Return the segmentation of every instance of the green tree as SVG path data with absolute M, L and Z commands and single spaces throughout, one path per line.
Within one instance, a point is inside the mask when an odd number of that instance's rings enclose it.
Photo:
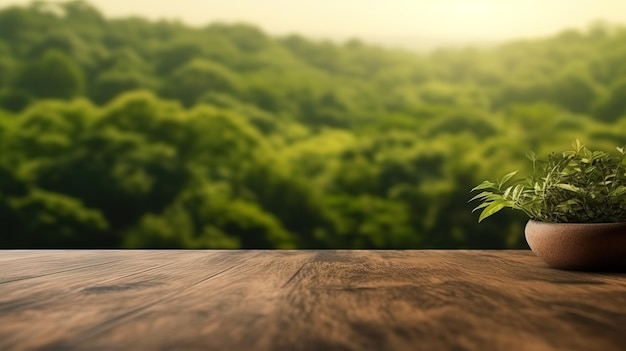
M 0 91 L 9 85 L 13 78 L 13 73 L 15 69 L 16 65 L 15 61 L 13 59 L 12 54 L 8 46 L 0 38 Z
M 125 242 L 126 247 L 191 248 L 243 248 L 248 249 L 271 248 L 292 248 L 294 244 L 294 239 L 291 233 L 287 232 L 276 218 L 263 210 L 257 205 L 251 202 L 233 198 L 228 189 L 228 184 L 201 185 L 188 190 L 159 216 L 149 214 L 142 218 L 138 226 L 130 230 Z
M 9 248 L 96 248 L 112 244 L 106 238 L 108 224 L 100 212 L 94 209 L 87 208 L 77 199 L 60 194 L 39 190 L 31 190 L 28 195 L 21 197 L 15 197 L 7 199 L 9 209 L 14 219 L 14 223 L 9 222 L 9 228 L 2 237 L 0 247 Z
M 92 94 L 94 102 L 101 104 L 105 104 L 124 93 L 137 90 L 156 90 L 158 86 L 158 82 L 153 78 L 139 71 L 135 70 L 112 69 L 99 74 L 93 83 Z
M 552 92 L 549 97 L 557 103 L 573 112 L 580 113 L 585 113 L 589 112 L 593 104 L 598 98 L 600 94 L 600 90 L 598 85 L 593 79 L 588 71 L 587 67 L 583 64 L 572 63 L 569 67 L 565 68 L 560 74 L 554 77 L 551 88 Z
M 83 93 L 85 85 L 85 77 L 80 67 L 70 58 L 61 52 L 54 50 L 49 50 L 39 59 L 25 66 L 21 72 L 17 79 L 17 86 L 22 89 L 29 92 L 36 97 L 41 98 L 48 98 L 69 99 L 80 95 Z
M 166 96 L 174 98 L 180 101 L 186 106 L 190 106 L 197 102 L 200 97 L 212 91 L 229 94 L 237 95 L 240 84 L 236 75 L 225 67 L 213 62 L 205 60 L 198 59 L 190 62 L 176 70 L 169 81 L 167 81 L 164 90 Z
M 610 122 L 614 122 L 626 114 L 626 77 L 621 80 L 616 82 L 610 89 L 607 95 L 598 103 L 597 110 L 598 115 L 605 121 Z
M 205 47 L 198 42 L 186 41 L 180 42 L 170 43 L 156 52 L 156 72 L 166 76 L 171 74 L 175 71 L 191 61 L 203 57 Z

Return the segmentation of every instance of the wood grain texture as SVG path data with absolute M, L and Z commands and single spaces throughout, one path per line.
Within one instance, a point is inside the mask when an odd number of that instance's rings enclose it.
M 561 271 L 548 268 L 528 251 L 200 251 L 0 251 L 0 350 L 607 350 L 626 350 L 626 269 L 591 273 Z

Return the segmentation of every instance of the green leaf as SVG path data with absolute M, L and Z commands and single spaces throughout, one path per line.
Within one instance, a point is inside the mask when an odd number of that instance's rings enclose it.
M 496 213 L 505 207 L 510 203 L 507 201 L 495 201 L 485 208 L 481 213 L 479 219 L 479 223 L 486 218 Z
M 480 184 L 472 189 L 471 191 L 481 190 L 486 189 L 491 189 L 489 188 L 496 189 L 498 188 L 494 187 L 497 185 L 493 182 L 485 181 Z
M 559 183 L 560 184 L 556 184 L 555 186 L 562 189 L 574 192 L 580 192 L 580 189 L 574 186 L 569 184 Z
M 512 172 L 511 172 L 505 175 L 499 183 L 500 185 L 504 184 L 520 171 L 517 170 Z
M 507 199 L 511 193 L 513 189 L 513 186 L 510 186 L 506 188 L 502 196 L 502 198 Z
M 472 213 L 478 210 L 486 207 L 490 205 L 492 203 L 488 202 L 484 202 L 486 203 L 483 203 L 476 207 L 471 211 Z
M 594 170 L 595 172 L 597 168 L 594 166 L 592 166 L 588 168 L 585 171 L 585 173 L 589 174 L 594 172 Z
M 622 185 L 621 185 L 610 193 L 610 196 L 620 196 L 624 194 L 626 194 L 626 186 Z
M 559 207 L 564 208 L 568 208 L 572 206 L 573 205 L 578 205 L 579 203 L 577 200 L 573 199 L 569 199 L 567 200 L 562 202 L 557 205 Z
M 521 184 L 517 184 L 514 189 L 511 197 L 513 201 L 517 201 L 517 200 L 521 194 L 525 187 Z
M 562 153 L 563 157 L 566 158 L 572 158 L 576 156 L 578 154 L 574 151 L 566 151 Z
M 485 197 L 487 197 L 489 195 L 493 194 L 492 192 L 488 192 L 484 191 L 486 192 L 481 192 L 481 193 L 475 196 L 468 201 L 469 202 Z
M 572 146 L 575 150 L 576 152 L 580 152 L 580 151 L 582 147 L 581 143 L 579 139 L 575 139 L 575 140 L 572 144 Z

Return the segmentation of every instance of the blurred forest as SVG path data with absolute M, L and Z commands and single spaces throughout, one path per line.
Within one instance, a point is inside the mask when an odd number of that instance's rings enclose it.
M 252 25 L 214 23 L 201 28 L 170 21 L 151 22 L 141 18 L 109 19 L 83 0 L 53 4 L 39 1 L 26 6 L 0 9 L 0 248 L 524 248 L 523 228 L 526 218 L 518 213 L 503 212 L 478 225 L 469 190 L 484 179 L 494 179 L 513 169 L 527 169 L 526 150 L 542 154 L 567 148 L 576 137 L 594 148 L 609 150 L 626 142 L 626 27 L 595 22 L 585 30 L 568 30 L 549 38 L 511 42 L 491 49 L 443 49 L 421 54 L 372 46 L 356 40 L 339 43 L 311 40 L 300 36 L 270 37 Z

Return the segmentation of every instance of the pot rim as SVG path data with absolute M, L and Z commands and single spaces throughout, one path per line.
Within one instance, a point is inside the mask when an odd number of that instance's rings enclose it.
M 528 223 L 532 223 L 540 225 L 561 226 L 626 226 L 626 221 L 620 222 L 547 222 L 529 219 Z

